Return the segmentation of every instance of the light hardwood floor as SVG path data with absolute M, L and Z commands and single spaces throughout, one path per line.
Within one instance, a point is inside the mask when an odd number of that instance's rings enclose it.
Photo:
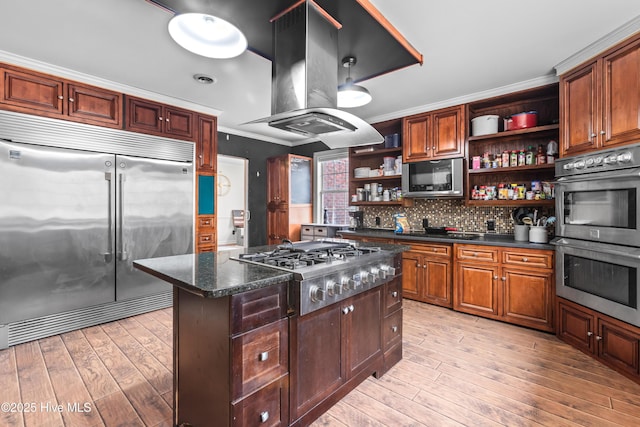
M 640 386 L 618 374 L 558 340 L 555 336 L 455 312 L 435 306 L 404 300 L 404 359 L 379 380 L 371 377 L 316 421 L 312 426 L 500 426 L 588 426 L 640 426 Z M 0 403 L 8 402 L 16 412 L 7 411 L 4 404 L 0 415 L 0 426 L 171 426 L 172 351 L 171 310 L 166 309 L 13 347 L 0 352 Z

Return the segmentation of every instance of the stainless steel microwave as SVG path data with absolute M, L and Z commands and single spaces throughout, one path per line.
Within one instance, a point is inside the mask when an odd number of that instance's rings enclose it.
M 416 198 L 463 197 L 463 158 L 454 158 L 452 159 L 430 160 L 408 163 L 403 163 L 402 174 L 402 188 L 403 196 Z

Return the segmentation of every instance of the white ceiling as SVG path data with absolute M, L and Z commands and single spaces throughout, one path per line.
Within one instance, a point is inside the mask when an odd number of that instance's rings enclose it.
M 171 40 L 166 30 L 171 14 L 144 0 L 0 0 L 3 22 L 0 26 L 0 60 L 25 66 L 217 115 L 222 131 L 293 145 L 308 142 L 291 134 L 243 123 L 270 115 L 271 63 L 267 60 L 248 51 L 231 60 L 219 60 L 200 57 L 182 49 Z M 640 0 L 547 0 L 525 1 L 503 0 L 370 0 L 424 57 L 424 66 L 416 65 L 363 82 L 375 98 L 370 104 L 349 111 L 371 123 L 550 82 L 555 78 L 555 65 L 640 16 Z M 217 78 L 217 84 L 206 86 L 195 82 L 191 77 L 198 72 Z

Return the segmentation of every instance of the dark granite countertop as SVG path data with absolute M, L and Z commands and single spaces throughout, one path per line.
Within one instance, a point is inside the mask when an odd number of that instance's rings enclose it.
M 347 239 L 351 235 L 364 237 L 394 239 L 399 243 L 403 241 L 435 242 L 440 243 L 461 243 L 494 246 L 514 247 L 530 249 L 537 249 L 554 250 L 554 246 L 550 244 L 533 243 L 514 240 L 513 235 L 509 234 L 493 234 L 489 233 L 481 234 L 475 234 L 469 233 L 468 238 L 453 238 L 444 236 L 432 235 L 427 235 L 421 232 L 417 232 L 402 234 L 396 234 L 394 231 L 386 229 L 375 229 L 370 228 L 359 230 L 345 230 L 337 232 Z
M 223 251 L 219 252 L 201 253 L 137 260 L 132 264 L 137 268 L 185 290 L 207 298 L 218 298 L 256 289 L 291 280 L 293 276 L 291 273 L 267 267 L 237 261 L 229 258 L 232 256 L 237 255 L 239 251 Z

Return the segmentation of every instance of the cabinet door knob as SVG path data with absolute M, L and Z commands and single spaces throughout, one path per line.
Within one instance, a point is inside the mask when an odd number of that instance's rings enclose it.
M 472 256 L 476 257 L 479 255 L 475 252 L 471 254 L 473 255 Z
M 397 326 L 392 326 L 392 332 L 395 332 L 393 333 L 397 332 L 398 328 Z
M 69 98 L 69 100 L 68 98 L 69 102 L 73 102 L 76 100 L 73 98 Z
M 493 280 L 496 280 L 498 279 L 498 276 L 496 275 L 495 274 L 493 278 L 495 279 Z
M 587 332 L 587 336 L 589 336 L 589 337 L 593 336 L 593 332 L 589 331 Z
M 163 118 L 161 117 L 159 117 L 159 121 L 163 121 Z
M 260 413 L 260 421 L 261 423 L 265 423 L 269 418 L 269 412 L 267 411 L 265 411 Z
M 591 138 L 595 138 L 597 135 L 594 133 L 593 132 L 590 136 Z
M 342 313 L 344 314 L 348 314 L 349 312 L 349 307 L 345 307 L 342 309 Z
M 502 281 L 506 281 L 507 279 L 504 275 L 501 279 Z
M 393 298 L 396 298 L 398 296 L 398 292 L 397 291 L 393 291 L 391 295 L 392 295 Z
M 354 310 L 355 309 L 353 304 L 348 307 L 350 312 L 353 312 Z
M 528 258 L 527 257 L 523 257 L 522 260 L 524 262 L 528 262 Z
M 268 360 L 269 356 L 269 352 L 267 351 L 265 352 L 261 352 L 258 357 L 258 360 L 262 362 Z
M 64 98 L 64 96 L 60 95 L 58 95 L 58 99 L 63 100 Z
M 436 148 L 435 145 L 434 147 L 433 145 L 432 148 L 435 152 Z
M 601 130 L 600 133 L 601 135 L 605 135 L 606 133 L 606 131 L 605 130 Z
M 169 122 L 170 121 L 169 118 L 166 118 L 166 122 Z
M 599 341 L 603 340 L 603 337 L 601 336 L 596 335 L 595 339 Z

